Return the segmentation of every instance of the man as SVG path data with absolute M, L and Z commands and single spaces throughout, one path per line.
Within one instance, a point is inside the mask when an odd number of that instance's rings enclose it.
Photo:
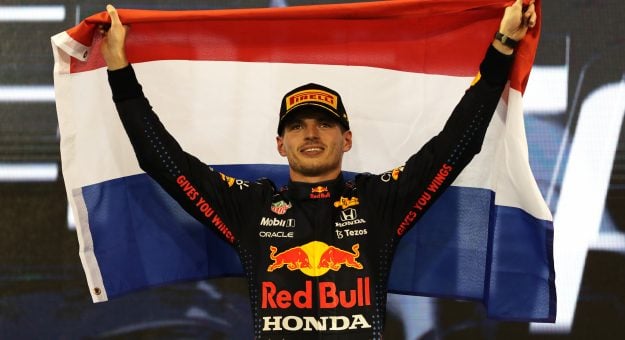
M 442 131 L 427 143 L 402 166 L 382 175 L 360 174 L 352 181 L 344 181 L 341 170 L 342 158 L 352 147 L 352 133 L 340 94 L 322 85 L 306 84 L 287 93 L 282 100 L 278 124 L 277 151 L 288 160 L 290 180 L 287 186 L 277 191 L 269 180 L 245 182 L 215 171 L 184 151 L 163 126 L 145 98 L 124 51 L 126 31 L 112 5 L 106 6 L 111 19 L 110 29 L 105 31 L 101 51 L 108 67 L 113 99 L 142 169 L 152 177 L 189 213 L 236 248 L 248 281 L 256 338 L 279 339 L 287 338 L 312 339 L 380 339 L 383 333 L 388 275 L 395 247 L 401 238 L 452 182 L 480 149 L 487 128 L 505 85 L 515 46 L 537 20 L 533 2 L 524 10 L 522 1 L 518 0 L 506 10 L 499 29 L 480 67 L 480 73 L 455 109 Z

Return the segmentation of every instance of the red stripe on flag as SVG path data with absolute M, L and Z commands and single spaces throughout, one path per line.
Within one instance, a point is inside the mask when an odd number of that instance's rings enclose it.
M 455 0 L 412 0 L 282 8 L 203 11 L 166 11 L 118 10 L 123 23 L 131 25 L 127 46 L 128 59 L 134 63 L 158 60 L 201 60 L 316 64 L 366 66 L 413 72 L 462 76 L 474 76 L 487 45 L 492 41 L 507 2 L 496 0 L 459 1 Z M 107 13 L 100 13 L 90 17 L 77 26 L 67 31 L 69 35 L 84 45 L 92 47 L 94 51 L 86 62 L 71 58 L 71 72 L 81 72 L 103 67 L 104 63 L 98 51 L 101 38 L 96 29 L 97 25 L 108 22 Z M 520 46 L 512 78 L 512 87 L 524 89 L 534 57 L 539 31 L 537 26 Z

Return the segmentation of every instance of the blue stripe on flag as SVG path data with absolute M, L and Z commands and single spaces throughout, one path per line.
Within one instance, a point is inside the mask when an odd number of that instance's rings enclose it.
M 497 319 L 529 321 L 555 321 L 556 303 L 553 260 L 551 246 L 553 238 L 553 230 L 551 222 L 538 219 L 518 208 L 494 205 L 495 193 L 489 190 L 463 187 L 450 187 L 414 227 L 404 237 L 397 248 L 389 280 L 389 292 L 405 294 L 456 298 L 483 301 L 489 317 Z
M 495 219 L 495 225 L 490 236 L 489 245 L 492 249 L 489 260 L 491 268 L 488 287 L 485 294 L 489 317 L 498 319 L 527 321 L 526 315 L 534 315 L 533 321 L 542 322 L 554 322 L 556 313 L 556 297 L 554 264 L 552 255 L 553 233 L 553 226 L 551 222 L 539 220 L 517 208 L 496 206 L 494 211 Z
M 221 276 L 241 275 L 242 267 L 234 249 L 189 215 L 161 188 L 147 175 L 141 174 L 108 181 L 83 188 L 83 196 L 88 212 L 90 229 L 95 253 L 108 297 L 112 298 L 138 289 L 170 282 Z
M 486 189 L 450 187 L 423 217 L 404 237 L 397 248 L 389 281 L 389 291 L 404 294 L 459 298 L 484 301 L 490 315 L 497 318 L 531 320 L 549 320 L 555 316 L 555 295 L 552 253 L 548 247 L 554 235 L 549 222 L 538 220 L 520 209 L 494 205 L 494 193 Z M 87 209 L 95 253 L 108 297 L 113 298 L 139 289 L 176 281 L 242 275 L 241 265 L 235 250 L 190 216 L 145 173 L 116 179 L 82 188 Z M 263 176 L 272 178 L 280 186 L 288 181 L 288 167 L 284 165 L 228 165 L 212 167 L 235 177 L 250 180 Z M 354 175 L 347 172 L 346 177 L 350 179 Z M 537 248 L 528 251 L 530 245 Z
M 484 291 L 484 281 L 486 273 L 487 247 L 489 219 L 489 212 L 494 201 L 494 195 L 491 190 L 460 187 L 449 187 L 413 228 L 407 233 L 398 245 L 392 267 L 389 282 L 389 290 L 397 293 L 482 300 Z

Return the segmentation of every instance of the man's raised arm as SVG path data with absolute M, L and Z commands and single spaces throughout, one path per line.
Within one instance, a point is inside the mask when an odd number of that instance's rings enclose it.
M 211 227 L 223 238 L 230 243 L 235 243 L 239 237 L 238 228 L 242 224 L 239 217 L 244 215 L 241 210 L 247 201 L 257 197 L 263 188 L 258 185 L 246 184 L 245 190 L 233 190 L 227 182 L 231 178 L 215 171 L 195 157 L 185 152 L 176 140 L 166 129 L 153 110 L 145 95 L 125 52 L 126 38 L 129 28 L 123 25 L 115 8 L 108 4 L 107 11 L 111 19 L 110 27 L 101 26 L 100 31 L 103 35 L 101 46 L 101 52 L 108 68 L 108 79 L 117 111 L 134 150 L 140 168 L 152 178 L 176 201 L 190 214 L 206 226 Z
M 506 8 L 496 35 L 486 52 L 477 77 L 454 109 L 441 132 L 427 143 L 407 161 L 402 175 L 396 183 L 400 189 L 397 202 L 392 208 L 400 216 L 407 216 L 405 226 L 397 229 L 397 235 L 402 236 L 416 221 L 432 204 L 481 150 L 486 132 L 507 82 L 509 73 L 514 60 L 513 53 L 516 46 L 525 36 L 528 30 L 536 24 L 537 17 L 533 0 L 524 9 L 523 0 L 518 0 L 513 4 Z M 430 198 L 423 206 L 417 202 L 422 193 L 426 192 L 429 184 L 436 182 L 436 190 L 428 192 Z

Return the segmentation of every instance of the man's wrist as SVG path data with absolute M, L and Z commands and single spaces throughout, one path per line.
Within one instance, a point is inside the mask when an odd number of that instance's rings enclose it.
M 129 65 L 130 64 L 126 61 L 127 62 L 112 63 L 107 66 L 109 67 L 107 67 L 109 71 L 114 71 L 122 69 Z
M 494 38 L 502 43 L 502 44 L 514 49 L 518 46 L 519 42 L 520 41 L 515 40 L 510 36 L 506 34 L 499 31 L 495 34 Z
M 107 63 L 107 67 L 109 71 L 114 71 L 122 69 L 128 66 L 129 64 L 127 60 L 121 60 L 115 62 Z
M 129 63 L 125 55 L 125 52 L 121 51 L 118 55 L 106 57 L 105 60 L 107 67 L 109 71 L 113 71 L 118 70 L 124 68 L 129 65 Z
M 503 54 L 507 55 L 511 55 L 514 53 L 514 49 L 511 47 L 507 45 L 504 45 L 500 40 L 494 39 L 492 43 L 492 46 L 498 51 Z

